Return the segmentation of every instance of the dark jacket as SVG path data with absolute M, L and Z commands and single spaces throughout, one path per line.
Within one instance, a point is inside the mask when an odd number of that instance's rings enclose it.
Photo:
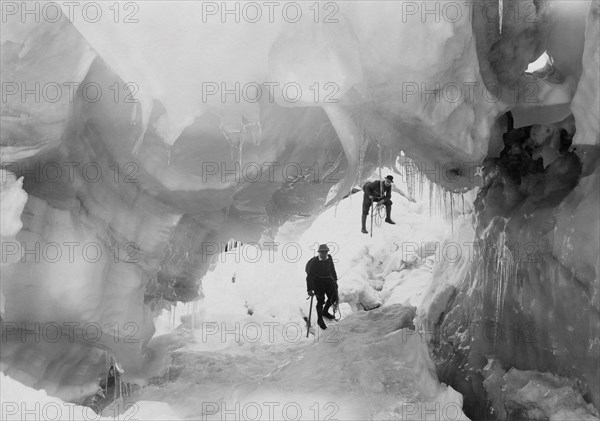
M 332 279 L 337 283 L 337 276 L 331 255 L 328 255 L 326 260 L 320 261 L 318 255 L 309 260 L 306 265 L 307 271 L 307 275 L 306 279 L 307 283 L 307 291 L 315 290 L 316 283 L 324 283 Z
M 372 196 L 376 199 L 383 197 L 386 199 L 391 199 L 391 184 L 387 187 L 383 181 L 373 181 L 364 185 L 363 190 L 367 196 Z M 381 192 L 381 188 L 383 188 L 383 195 Z

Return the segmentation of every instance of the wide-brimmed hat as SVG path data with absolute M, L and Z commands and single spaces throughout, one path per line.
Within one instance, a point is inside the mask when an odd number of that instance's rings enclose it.
M 388 176 L 384 177 L 392 183 L 394 183 L 393 180 L 393 176 L 389 175 Z
M 328 251 L 330 250 L 326 244 L 321 244 L 318 249 L 318 252 L 324 251 Z

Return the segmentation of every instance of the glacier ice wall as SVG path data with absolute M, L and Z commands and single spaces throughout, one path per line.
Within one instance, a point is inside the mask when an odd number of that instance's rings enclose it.
M 479 182 L 473 171 L 487 156 L 498 157 L 504 148 L 502 135 L 510 124 L 504 112 L 511 109 L 517 128 L 566 121 L 573 112 L 577 129 L 574 144 L 598 145 L 598 115 L 593 113 L 598 86 L 592 66 L 598 62 L 597 2 L 503 1 L 505 12 L 514 7 L 533 19 L 505 13 L 502 23 L 481 12 L 488 5 L 498 7 L 498 1 L 466 2 L 460 20 L 429 20 L 406 14 L 407 2 L 382 2 L 376 9 L 364 2 L 344 2 L 340 6 L 338 25 L 278 22 L 253 25 L 246 22 L 223 24 L 218 17 L 204 23 L 200 4 L 187 2 L 166 9 L 152 2 L 141 3 L 136 25 L 116 25 L 108 19 L 92 24 L 82 20 L 24 25 L 16 19 L 2 26 L 2 81 L 6 89 L 60 84 L 63 95 L 55 102 L 10 90 L 2 104 L 2 167 L 22 179 L 28 198 L 21 217 L 24 226 L 11 243 L 21 248 L 10 252 L 18 260 L 3 269 L 3 333 L 11 338 L 3 349 L 2 364 L 5 373 L 69 399 L 76 399 L 94 385 L 109 356 L 114 356 L 133 379 L 153 360 L 144 347 L 153 332 L 152 317 L 171 302 L 192 300 L 201 294 L 199 280 L 207 269 L 206 244 L 221 244 L 231 238 L 254 241 L 297 213 L 321 212 L 331 190 L 341 196 L 369 172 L 365 168 L 394 163 L 401 150 L 430 170 L 425 174 L 451 191 L 471 188 Z M 561 191 L 542 213 L 558 209 L 556 239 L 544 230 L 547 251 L 587 286 L 597 282 L 597 246 L 592 237 L 598 220 L 591 210 L 598 184 L 595 149 L 580 147 L 581 177 L 573 191 Z M 297 83 L 306 94 L 314 84 L 334 83 L 337 103 L 306 96 L 298 102 L 266 97 L 257 102 L 236 101 L 232 96 L 203 95 L 207 83 Z M 236 172 L 224 177 L 223 169 L 273 162 L 321 170 L 318 177 L 289 179 L 280 170 L 253 183 Z M 51 323 L 75 323 L 79 328 L 52 344 L 35 341 L 36 329 L 52 328 Z M 546 50 L 555 61 L 544 75 L 524 74 L 526 67 Z M 498 216 L 491 210 L 480 212 L 479 232 Z M 507 235 L 514 241 L 540 233 L 516 228 Z M 437 86 L 458 87 L 459 100 L 450 101 Z M 42 254 L 58 244 L 63 255 L 57 261 Z M 85 327 L 99 328 L 103 339 L 91 341 Z M 104 95 L 96 100 L 94 86 L 100 86 Z M 529 201 L 533 212 L 542 201 Z M 332 167 L 334 177 L 321 177 Z M 582 22 L 589 16 L 585 37 Z M 547 293 L 545 284 L 535 294 Z M 552 188 L 552 176 L 543 185 Z
M 597 406 L 600 401 L 597 358 L 600 327 L 598 289 L 600 225 L 598 211 L 600 185 L 597 143 L 600 132 L 595 116 L 588 112 L 598 105 L 596 100 L 582 108 L 585 98 L 598 95 L 597 84 L 584 75 L 579 83 L 573 104 L 573 117 L 548 123 L 509 129 L 503 137 L 503 149 L 499 156 L 487 158 L 483 166 L 484 187 L 479 191 L 476 203 L 475 230 L 466 237 L 464 255 L 474 256 L 473 262 L 441 266 L 436 285 L 432 286 L 429 302 L 418 316 L 434 334 L 431 338 L 439 376 L 465 395 L 467 408 L 470 400 L 480 412 L 478 416 L 490 416 L 486 408 L 476 403 L 493 400 L 483 381 L 482 370 L 491 358 L 505 370 L 510 369 L 548 371 L 577 380 L 585 399 Z M 597 58 L 598 4 L 593 1 L 587 19 L 583 63 L 593 63 Z M 595 68 L 584 67 L 584 74 L 596 72 Z M 495 408 L 496 414 L 505 413 L 506 408 Z M 450 272 L 451 282 L 445 282 Z

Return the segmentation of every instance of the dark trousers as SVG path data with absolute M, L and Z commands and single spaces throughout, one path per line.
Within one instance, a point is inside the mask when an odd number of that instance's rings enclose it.
M 371 207 L 371 200 L 368 195 L 364 192 L 363 203 L 363 215 L 368 215 Z M 391 214 L 391 207 L 393 203 L 390 199 L 384 198 L 385 199 L 374 199 L 374 202 L 378 202 L 382 200 L 383 200 L 384 205 L 386 210 L 386 217 L 389 217 Z
M 323 311 L 327 312 L 331 306 L 338 302 L 337 283 L 331 278 L 317 278 L 315 281 L 315 285 L 314 292 L 317 299 L 317 303 L 316 308 L 318 319 L 322 319 Z M 326 301 L 325 296 L 328 296 Z

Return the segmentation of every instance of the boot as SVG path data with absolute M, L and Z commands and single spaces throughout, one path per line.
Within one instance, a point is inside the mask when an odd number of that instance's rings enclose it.
M 323 315 L 323 317 L 328 318 L 330 320 L 334 320 L 335 318 L 335 316 L 328 312 L 329 311 L 324 310 Z
M 395 223 L 391 218 L 391 206 L 388 206 L 386 209 L 386 217 L 385 222 L 391 224 L 395 224 Z
M 362 226 L 361 232 L 365 234 L 368 234 L 368 231 L 366 229 L 366 223 L 367 215 L 362 215 L 362 220 L 361 218 Z
M 328 301 L 323 309 L 322 316 L 330 320 L 334 320 L 335 318 L 335 316 L 330 313 L 329 314 L 329 310 L 331 305 Z
M 327 327 L 322 318 L 318 318 L 317 323 L 320 328 L 324 330 L 328 328 Z
M 318 324 L 322 329 L 326 329 L 326 325 L 324 323 L 323 318 L 323 314 L 324 308 L 322 307 L 322 303 L 321 305 L 317 304 L 316 311 L 317 309 L 317 322 Z

